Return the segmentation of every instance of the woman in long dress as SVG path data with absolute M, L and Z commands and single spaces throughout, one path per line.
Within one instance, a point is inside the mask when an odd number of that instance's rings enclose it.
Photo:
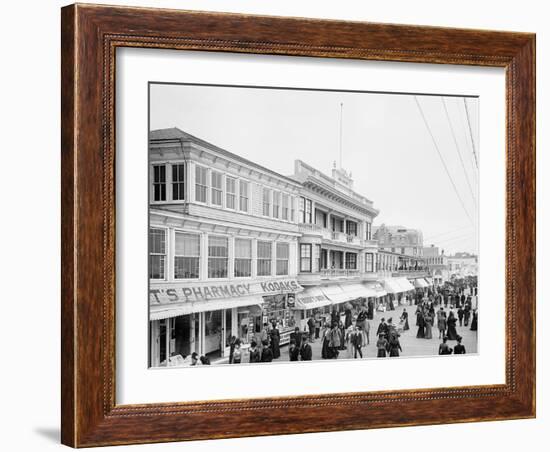
M 471 331 L 477 331 L 478 327 L 478 315 L 477 310 L 474 310 L 472 316 L 472 320 L 470 328 Z
M 456 340 L 456 339 L 458 335 L 456 329 L 456 324 L 457 320 L 455 316 L 454 315 L 453 311 L 450 311 L 449 316 L 447 320 L 447 336 L 448 340 Z
M 408 320 L 408 314 L 405 308 L 400 318 L 400 319 L 403 324 L 403 331 L 406 331 L 410 329 L 409 323 Z
M 400 350 L 402 353 L 402 348 L 399 341 L 398 336 L 397 334 L 390 336 L 388 348 L 389 348 L 389 356 L 392 357 L 396 357 L 400 356 Z
M 427 339 L 432 339 L 432 327 L 434 319 L 430 311 L 424 316 L 425 322 L 425 334 L 424 338 Z
M 280 350 L 279 346 L 280 340 L 280 334 L 278 329 L 276 325 L 271 329 L 270 333 L 271 343 L 271 347 L 273 355 L 273 359 L 276 359 L 280 357 Z
M 348 302 L 345 307 L 345 317 L 344 328 L 347 330 L 352 324 L 352 307 Z
M 421 308 L 420 307 L 417 311 L 417 323 L 418 329 L 416 337 L 419 338 L 424 338 L 425 336 L 425 322 L 423 313 Z
M 437 313 L 437 322 L 439 333 L 439 339 L 441 339 L 445 336 L 446 326 L 446 313 L 443 308 L 442 306 L 441 308 Z
M 327 326 L 324 330 L 324 332 L 322 340 L 322 350 L 321 355 L 322 359 L 331 359 L 332 355 L 330 347 L 330 335 L 331 329 Z

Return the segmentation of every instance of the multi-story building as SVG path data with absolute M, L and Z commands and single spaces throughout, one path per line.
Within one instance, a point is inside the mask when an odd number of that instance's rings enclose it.
M 373 228 L 373 237 L 378 240 L 379 251 L 380 267 L 384 269 L 386 275 L 390 274 L 393 277 L 397 277 L 406 278 L 413 288 L 424 290 L 434 284 L 433 283 L 423 255 L 423 236 L 422 231 L 401 226 L 391 226 L 383 224 Z M 391 280 L 385 279 L 385 288 L 389 291 L 392 284 Z M 402 287 L 407 285 L 402 278 Z M 402 295 L 397 295 L 399 301 Z
M 458 252 L 446 258 L 448 261 L 449 271 L 451 275 L 459 278 L 463 278 L 469 276 L 477 276 L 478 272 L 478 257 L 477 255 L 465 252 Z
M 424 247 L 423 254 L 425 261 L 433 280 L 435 286 L 440 286 L 450 279 L 450 274 L 448 260 L 447 256 L 444 255 L 444 249 L 440 253 L 440 248 L 435 246 L 433 244 L 429 247 Z
M 403 265 L 414 265 L 421 260 L 423 253 L 423 238 L 422 231 L 401 226 L 391 226 L 383 224 L 373 228 L 373 237 L 378 240 L 380 249 L 386 251 L 399 254 L 408 258 L 401 259 Z
M 298 212 L 301 184 L 291 178 L 286 177 L 177 129 L 154 130 L 150 134 L 150 228 L 149 232 L 150 324 L 150 366 L 171 365 L 170 358 L 177 355 L 185 356 L 195 352 L 213 359 L 228 356 L 231 336 L 238 337 L 245 343 L 260 332 L 266 322 L 274 320 L 279 323 L 283 336 L 294 327 L 293 305 L 295 295 L 303 289 L 297 282 L 297 248 L 299 235 Z
M 334 167 L 331 177 L 297 159 L 292 178 L 301 184 L 300 195 L 298 201 L 299 243 L 298 282 L 307 289 L 298 295 L 298 302 L 303 309 L 303 320 L 312 314 L 310 310 L 330 305 L 337 309 L 342 309 L 344 303 L 360 298 L 378 297 L 384 294 L 381 286 L 377 282 L 376 257 L 378 249 L 377 241 L 372 238 L 372 223 L 378 212 L 374 207 L 372 201 L 354 191 L 352 178 L 345 170 Z
M 351 176 L 342 169 L 334 168 L 330 177 L 301 161 L 296 160 L 294 175 L 285 176 L 175 128 L 151 131 L 149 145 L 149 260 L 150 366 L 180 365 L 181 358 L 194 352 L 212 359 L 227 359 L 233 338 L 239 338 L 246 348 L 253 338 L 259 339 L 267 323 L 276 322 L 281 334 L 281 344 L 287 343 L 296 325 L 302 329 L 314 310 L 322 314 L 334 309 L 342 311 L 345 304 L 357 302 L 374 306 L 377 299 L 403 293 L 414 288 L 406 277 L 419 270 L 420 254 L 415 253 L 416 266 L 403 255 L 379 249 L 377 240 L 372 234 L 372 223 L 378 212 L 372 201 L 354 191 Z

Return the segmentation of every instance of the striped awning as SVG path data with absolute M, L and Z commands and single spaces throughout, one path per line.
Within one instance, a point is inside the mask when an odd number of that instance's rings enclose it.
M 424 288 L 428 287 L 428 283 L 422 278 L 419 278 L 414 280 L 414 287 L 419 288 Z

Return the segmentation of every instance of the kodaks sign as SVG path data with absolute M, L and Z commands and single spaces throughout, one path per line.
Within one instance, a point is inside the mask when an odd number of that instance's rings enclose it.
M 149 291 L 150 299 L 150 304 L 158 304 L 201 301 L 251 296 L 256 295 L 268 295 L 288 293 L 294 293 L 303 290 L 296 280 L 278 280 L 272 281 L 248 283 L 210 284 L 209 283 L 193 284 L 182 286 L 151 287 Z

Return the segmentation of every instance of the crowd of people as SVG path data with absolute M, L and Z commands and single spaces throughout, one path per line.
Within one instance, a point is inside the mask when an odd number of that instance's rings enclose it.
M 338 312 L 335 306 L 327 316 L 315 311 L 307 320 L 303 331 L 298 327 L 291 333 L 288 348 L 282 352 L 280 345 L 281 337 L 277 322 L 264 323 L 261 333 L 252 339 L 249 344 L 243 344 L 240 339 L 233 336 L 229 338 L 229 364 L 270 362 L 280 359 L 292 361 L 311 361 L 316 353 L 315 359 L 336 359 L 343 357 L 350 359 L 361 359 L 366 357 L 365 349 L 371 342 L 371 321 L 374 317 L 375 306 L 372 299 L 359 304 L 346 303 L 343 312 Z M 477 295 L 477 284 L 447 284 L 447 285 L 408 295 L 396 303 L 416 307 L 416 339 L 425 339 L 430 340 L 434 338 L 434 327 L 438 331 L 440 342 L 438 351 L 439 355 L 458 354 L 466 354 L 466 349 L 457 330 L 457 324 L 462 328 L 466 327 L 477 332 L 478 324 L 477 310 L 472 304 L 472 294 Z M 410 330 L 408 307 L 404 307 L 396 325 L 389 313 L 397 308 L 390 302 L 384 312 L 389 318 L 381 317 L 374 337 L 376 348 L 376 358 L 399 357 L 403 350 L 400 337 Z M 199 365 L 210 364 L 207 357 L 191 356 L 191 365 Z M 320 347 L 312 348 L 312 344 L 320 340 Z M 453 348 L 447 343 L 457 341 Z M 288 357 L 281 355 L 288 352 Z

